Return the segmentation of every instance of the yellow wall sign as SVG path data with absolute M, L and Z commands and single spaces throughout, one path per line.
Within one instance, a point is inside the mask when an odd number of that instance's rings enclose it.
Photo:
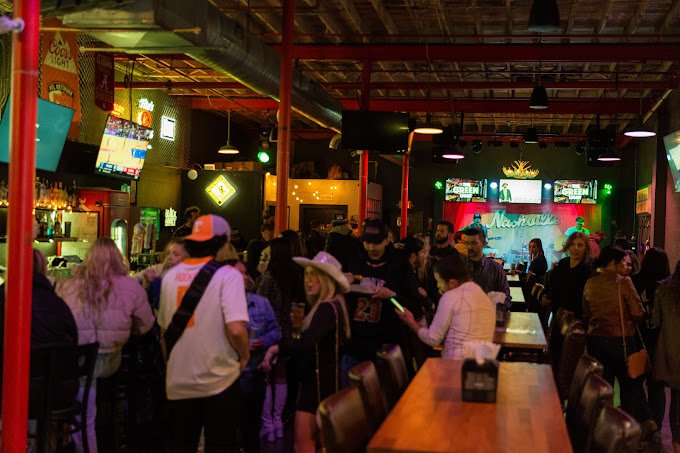
M 222 206 L 226 202 L 236 193 L 236 189 L 230 184 L 224 176 L 220 175 L 205 189 L 208 194 L 218 206 Z

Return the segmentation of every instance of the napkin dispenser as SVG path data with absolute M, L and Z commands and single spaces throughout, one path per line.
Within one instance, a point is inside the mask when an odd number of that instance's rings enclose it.
M 485 359 L 480 362 L 473 358 L 468 358 L 463 360 L 462 369 L 462 400 L 470 402 L 485 402 L 492 403 L 496 402 L 496 397 L 498 378 L 498 362 L 495 360 Z

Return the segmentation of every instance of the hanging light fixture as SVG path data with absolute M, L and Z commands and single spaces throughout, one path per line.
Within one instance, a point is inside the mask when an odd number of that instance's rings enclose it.
M 636 120 L 632 124 L 628 126 L 624 132 L 625 136 L 636 138 L 646 138 L 656 136 L 656 132 L 652 131 L 649 127 L 644 126 L 644 118 L 642 112 L 643 81 L 643 76 L 642 67 L 641 65 L 640 76 L 640 85 L 639 110 L 639 114 Z
M 560 17 L 559 8 L 556 0 L 534 0 L 530 12 L 528 28 L 529 31 L 543 33 L 560 31 Z
M 424 124 L 415 127 L 413 131 L 415 133 L 430 135 L 440 134 L 443 133 L 443 128 L 439 125 L 433 123 L 431 113 L 427 112 L 426 115 L 426 119 Z M 431 76 L 431 71 L 428 70 L 428 82 L 427 97 L 429 102 L 431 94 L 430 90 Z
M 621 157 L 613 151 L 606 151 L 598 156 L 597 160 L 601 162 L 616 162 L 621 161 Z
M 548 96 L 545 87 L 540 84 L 534 87 L 531 95 L 529 108 L 533 109 L 548 109 Z
M 441 126 L 437 125 L 432 122 L 432 118 L 430 113 L 426 113 L 426 119 L 425 123 L 417 126 L 414 130 L 415 133 L 432 135 L 439 134 L 443 133 L 443 129 Z
M 534 127 L 529 127 L 524 135 L 524 142 L 530 144 L 536 144 L 539 142 L 538 137 L 537 129 Z
M 539 60 L 538 72 L 538 76 L 537 85 L 533 89 L 531 96 L 529 105 L 530 109 L 536 109 L 540 110 L 548 108 L 548 96 L 545 87 L 541 85 L 541 64 Z
M 223 154 L 239 154 L 240 150 L 236 147 L 230 144 L 230 139 L 231 117 L 231 112 L 232 111 L 228 110 L 228 130 L 227 143 L 218 149 L 218 153 Z

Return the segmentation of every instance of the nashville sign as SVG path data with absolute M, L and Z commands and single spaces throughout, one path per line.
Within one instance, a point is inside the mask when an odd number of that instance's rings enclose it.
M 515 228 L 539 226 L 545 226 L 558 225 L 560 218 L 555 216 L 550 213 L 528 214 L 512 215 L 513 219 L 506 217 L 506 211 L 502 210 L 496 210 L 491 221 L 491 222 L 486 225 L 487 228 Z

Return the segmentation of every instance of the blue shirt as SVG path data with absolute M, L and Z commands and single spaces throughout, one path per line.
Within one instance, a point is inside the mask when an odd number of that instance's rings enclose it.
M 248 292 L 246 296 L 249 320 L 247 327 L 249 334 L 249 343 L 256 339 L 261 339 L 264 343 L 264 347 L 256 353 L 251 353 L 251 357 L 248 367 L 256 368 L 262 360 L 267 349 L 281 340 L 281 329 L 276 319 L 274 312 L 268 299 L 257 294 Z

